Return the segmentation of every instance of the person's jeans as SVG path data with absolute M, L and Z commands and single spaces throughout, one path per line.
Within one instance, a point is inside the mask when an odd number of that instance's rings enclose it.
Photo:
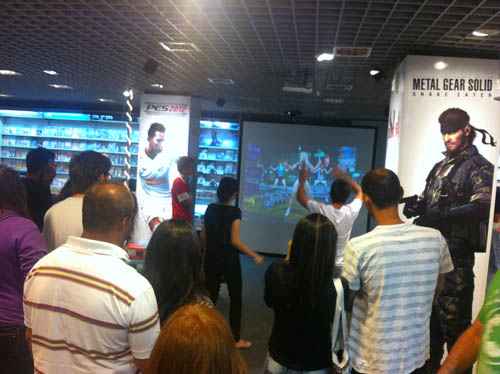
M 25 328 L 21 326 L 0 326 L 0 374 L 32 374 L 34 370 L 31 351 L 25 337 Z
M 265 374 L 332 374 L 332 368 L 327 368 L 318 370 L 308 371 L 300 371 L 289 369 L 282 365 L 278 363 L 274 360 L 268 355 L 266 365 Z

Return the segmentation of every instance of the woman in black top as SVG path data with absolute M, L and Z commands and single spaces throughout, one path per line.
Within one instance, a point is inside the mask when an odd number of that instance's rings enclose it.
M 202 259 L 199 241 L 190 224 L 184 221 L 169 220 L 162 223 L 155 230 L 147 247 L 144 270 L 144 274 L 151 284 L 154 290 L 158 304 L 160 319 L 162 323 L 179 307 L 188 303 L 211 303 L 205 290 L 202 269 Z
M 330 372 L 332 366 L 331 353 L 331 330 L 336 302 L 336 294 L 333 283 L 336 251 L 337 234 L 334 226 L 327 218 L 319 214 L 312 214 L 300 220 L 295 229 L 288 262 L 273 263 L 266 272 L 265 281 L 265 303 L 274 310 L 274 321 L 269 344 L 269 356 L 266 373 L 281 374 L 291 370 L 303 373 L 312 372 L 320 374 Z
M 220 181 L 217 191 L 218 203 L 209 205 L 204 216 L 204 228 L 202 236 L 206 244 L 205 261 L 204 265 L 207 289 L 213 302 L 216 303 L 218 296 L 221 282 L 225 281 L 228 287 L 230 302 L 230 325 L 237 348 L 249 348 L 251 343 L 240 338 L 242 299 L 242 280 L 240 260 L 239 256 L 240 252 L 253 258 L 256 264 L 262 263 L 264 258 L 253 251 L 240 240 L 241 210 L 233 205 L 238 191 L 238 183 L 234 178 L 224 177 Z

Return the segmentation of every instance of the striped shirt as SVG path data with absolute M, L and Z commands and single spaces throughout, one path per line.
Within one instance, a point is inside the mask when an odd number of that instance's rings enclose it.
M 32 330 L 32 344 L 35 368 L 35 372 L 47 374 L 54 373 L 136 373 L 137 369 L 132 359 L 148 359 L 159 333 L 159 322 L 157 304 L 153 289 L 146 279 L 126 263 L 128 256 L 124 250 L 112 244 L 75 237 L 70 237 L 66 243 L 40 260 L 29 273 L 24 286 L 24 303 L 25 325 Z
M 350 290 L 357 291 L 354 303 L 348 347 L 352 365 L 357 372 L 372 374 L 406 374 L 422 367 L 429 356 L 430 318 L 434 294 L 439 274 L 454 270 L 445 238 L 436 230 L 407 223 L 394 225 L 380 225 L 370 232 L 349 241 L 345 249 L 343 277 L 348 281 Z

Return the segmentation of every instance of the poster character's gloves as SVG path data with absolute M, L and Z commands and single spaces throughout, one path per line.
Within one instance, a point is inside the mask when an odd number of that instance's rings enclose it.
M 416 225 L 428 227 L 436 227 L 444 221 L 442 220 L 446 220 L 449 215 L 449 209 L 445 207 L 439 207 L 427 209 L 424 214 L 417 218 L 414 222 Z
M 414 217 L 423 215 L 425 212 L 425 204 L 423 200 L 419 199 L 418 195 L 415 195 L 407 197 L 401 199 L 400 203 L 405 204 L 405 206 L 403 210 L 403 214 L 408 218 L 412 218 Z

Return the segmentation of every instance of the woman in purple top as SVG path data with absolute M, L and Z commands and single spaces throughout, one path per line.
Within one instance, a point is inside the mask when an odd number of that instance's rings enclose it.
M 25 188 L 18 173 L 13 169 L 0 165 L 0 350 L 1 372 L 10 373 L 33 373 L 33 365 L 30 351 L 24 335 L 25 333 L 23 311 L 23 285 L 26 276 L 36 262 L 47 253 L 46 244 L 35 223 L 28 219 L 28 214 Z

